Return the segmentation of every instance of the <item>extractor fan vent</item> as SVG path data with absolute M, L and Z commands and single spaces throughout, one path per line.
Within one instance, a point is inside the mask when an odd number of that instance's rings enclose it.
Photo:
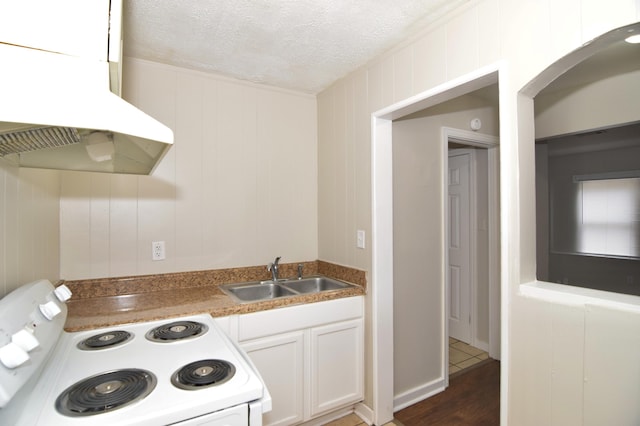
M 47 148 L 51 148 L 80 143 L 80 136 L 77 128 L 61 127 L 44 127 L 8 133 L 0 134 L 0 156 L 28 152 Z

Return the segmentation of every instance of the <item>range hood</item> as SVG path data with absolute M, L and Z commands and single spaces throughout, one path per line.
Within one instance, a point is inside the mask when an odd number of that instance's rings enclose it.
M 149 116 L 111 92 L 109 88 L 109 62 L 77 57 L 0 43 L 0 158 L 21 167 L 134 174 L 150 174 L 173 143 L 173 132 L 166 126 Z

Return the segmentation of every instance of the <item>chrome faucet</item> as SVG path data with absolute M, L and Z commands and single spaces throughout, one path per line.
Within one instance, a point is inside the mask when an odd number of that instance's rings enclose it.
M 278 264 L 281 257 L 276 257 L 273 263 L 269 263 L 267 266 L 267 270 L 271 272 L 272 276 L 272 281 L 276 282 L 278 280 L 279 268 Z
M 303 264 L 301 263 L 297 265 L 297 276 L 298 280 L 300 280 L 302 279 L 303 269 Z

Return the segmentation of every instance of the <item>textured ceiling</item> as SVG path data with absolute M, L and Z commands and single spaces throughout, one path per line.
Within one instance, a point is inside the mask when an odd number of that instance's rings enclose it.
M 311 93 L 316 93 L 390 48 L 419 29 L 469 0 L 184 0 L 126 0 L 124 4 L 124 55 L 224 75 L 240 79 Z

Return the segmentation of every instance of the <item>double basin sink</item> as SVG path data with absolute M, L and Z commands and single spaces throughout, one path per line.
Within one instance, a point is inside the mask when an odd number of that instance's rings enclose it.
M 355 287 L 355 285 L 322 276 L 317 277 L 309 277 L 298 279 L 288 279 L 273 281 L 268 281 L 241 283 L 227 284 L 221 285 L 220 288 L 223 292 L 239 303 L 247 303 L 263 301 L 308 294 L 318 293 Z

